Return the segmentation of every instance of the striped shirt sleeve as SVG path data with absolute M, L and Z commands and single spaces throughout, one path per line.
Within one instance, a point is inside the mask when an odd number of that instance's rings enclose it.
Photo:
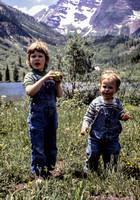
M 33 85 L 35 82 L 35 80 L 31 72 L 30 72 L 25 75 L 23 85 L 25 88 L 29 85 Z
M 125 113 L 124 109 L 123 108 L 122 103 L 120 101 L 120 106 L 119 111 L 120 119 L 122 119 Z
M 97 112 L 95 108 L 94 102 L 91 102 L 91 105 L 90 103 L 89 107 L 86 112 L 84 116 L 82 127 L 87 127 L 88 128 L 91 123 L 93 123 L 94 120 L 96 116 Z

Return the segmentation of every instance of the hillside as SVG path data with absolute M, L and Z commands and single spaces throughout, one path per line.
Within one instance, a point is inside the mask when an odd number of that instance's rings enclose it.
M 26 55 L 27 45 L 32 41 L 39 39 L 47 43 L 50 49 L 51 59 L 49 65 L 49 69 L 53 67 L 58 70 L 58 63 L 62 66 L 62 71 L 66 71 L 66 66 L 63 66 L 63 63 L 61 63 L 61 59 L 63 58 L 65 53 L 64 48 L 67 43 L 67 37 L 63 36 L 57 32 L 53 31 L 50 27 L 45 24 L 37 22 L 34 18 L 27 15 L 0 2 L 0 61 L 0 74 L 2 74 L 2 81 L 5 81 L 5 73 L 7 65 L 10 71 L 10 80 L 13 81 L 13 72 L 16 66 L 19 72 L 19 80 L 23 80 L 24 73 L 26 73 L 29 69 L 26 64 Z M 127 37 L 129 36 L 116 36 L 107 35 L 105 36 L 92 38 L 93 42 L 92 41 L 88 47 L 93 53 L 94 57 L 92 64 L 94 67 L 98 66 L 102 69 L 109 67 L 114 68 L 118 70 L 125 71 L 130 71 L 131 75 L 135 76 L 135 80 L 139 80 L 140 54 L 140 39 L 132 38 Z M 73 36 L 69 34 L 69 39 Z
M 60 45 L 64 43 L 65 39 L 65 37 L 60 35 L 60 34 L 45 24 L 37 22 L 34 18 L 23 13 L 9 6 L 8 6 L 0 1 L 0 58 L 1 62 L 0 64 L 0 68 L 3 74 L 6 67 L 8 65 L 10 69 L 13 69 L 16 64 L 17 66 L 19 63 L 20 56 L 21 58 L 22 65 L 20 71 L 26 71 L 25 66 L 26 66 L 25 62 L 26 54 L 27 47 L 29 43 L 35 40 L 39 39 L 47 43 L 50 49 L 54 49 L 56 45 Z

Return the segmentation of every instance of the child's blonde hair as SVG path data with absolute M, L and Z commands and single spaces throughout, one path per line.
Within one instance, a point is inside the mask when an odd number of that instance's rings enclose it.
M 45 70 L 48 66 L 48 65 L 50 58 L 49 52 L 48 48 L 44 42 L 40 41 L 36 41 L 34 42 L 28 46 L 27 51 L 27 56 L 26 61 L 27 65 L 28 65 L 32 68 L 31 64 L 30 63 L 30 55 L 36 51 L 43 53 L 45 56 L 46 60 L 44 68 Z
M 121 83 L 121 80 L 118 74 L 111 70 L 106 70 L 108 71 L 104 71 L 101 76 L 100 79 L 99 87 L 100 86 L 101 86 L 103 80 L 106 79 L 110 81 L 116 81 L 116 88 L 120 89 L 119 88 Z

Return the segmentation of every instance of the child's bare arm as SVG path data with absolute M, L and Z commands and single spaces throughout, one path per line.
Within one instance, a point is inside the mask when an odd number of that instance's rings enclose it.
M 26 89 L 27 94 L 32 97 L 33 96 L 39 91 L 43 84 L 46 80 L 52 80 L 54 76 L 53 73 L 53 71 L 48 72 L 45 76 L 44 76 L 32 85 L 27 86 Z

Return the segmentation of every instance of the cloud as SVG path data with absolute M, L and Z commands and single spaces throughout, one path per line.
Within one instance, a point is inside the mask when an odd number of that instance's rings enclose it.
M 48 10 L 48 6 L 44 5 L 38 5 L 31 7 L 33 8 L 27 9 L 27 7 L 19 7 L 15 5 L 16 6 L 12 6 L 15 8 L 21 11 L 22 12 L 23 12 L 29 15 L 33 16 L 40 11 L 45 8 L 47 10 Z

